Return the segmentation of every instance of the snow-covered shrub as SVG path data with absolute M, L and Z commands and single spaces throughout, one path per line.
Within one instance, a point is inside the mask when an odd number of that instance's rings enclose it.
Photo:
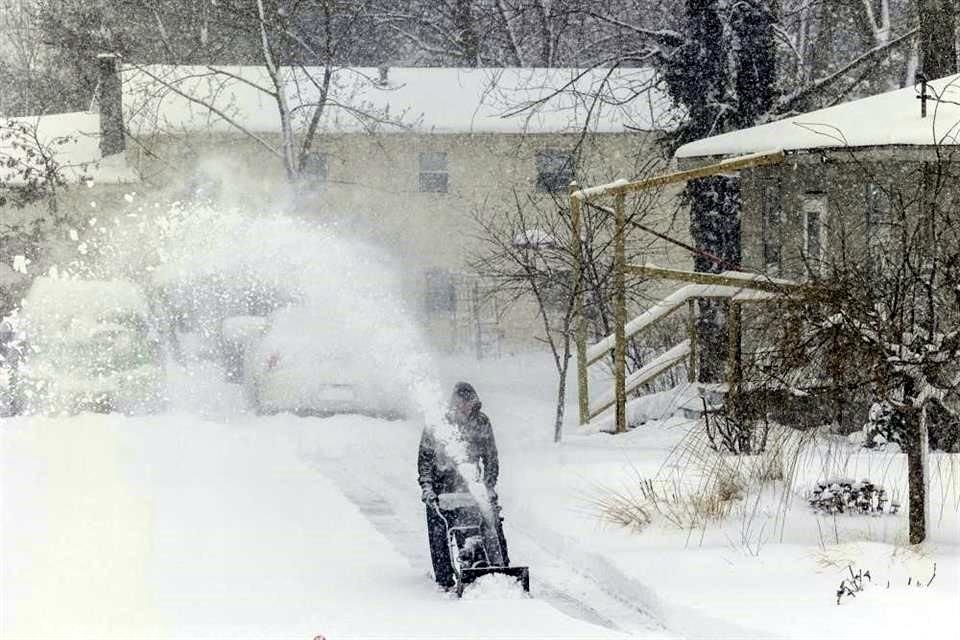
M 889 401 L 881 400 L 872 404 L 869 410 L 867 422 L 860 431 L 851 435 L 851 441 L 860 442 L 864 448 L 898 451 L 902 448 L 905 438 L 905 425 L 902 418 Z
M 869 515 L 896 514 L 900 507 L 898 501 L 889 497 L 886 489 L 866 479 L 859 482 L 849 479 L 835 479 L 817 483 L 806 499 L 814 511 L 831 515 L 841 513 Z

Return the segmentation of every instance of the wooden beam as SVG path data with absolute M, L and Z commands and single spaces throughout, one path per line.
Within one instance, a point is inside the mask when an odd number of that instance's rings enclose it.
M 589 391 L 587 357 L 587 329 L 586 320 L 583 310 L 584 283 L 583 272 L 583 254 L 581 230 L 581 200 L 571 197 L 570 202 L 571 227 L 572 231 L 572 248 L 574 255 L 574 269 L 573 278 L 575 339 L 577 363 L 579 422 L 582 425 L 589 423 Z M 570 186 L 570 194 L 577 191 L 578 185 L 574 180 Z
M 718 298 L 729 299 L 744 290 L 740 287 L 718 286 L 708 286 L 699 289 L 694 285 L 686 285 L 666 297 L 642 314 L 625 324 L 625 338 L 629 339 L 681 308 L 690 298 Z M 587 347 L 587 365 L 591 365 L 606 357 L 611 351 L 615 350 L 616 334 L 614 333 Z
M 691 298 L 687 302 L 688 307 L 687 328 L 690 349 L 688 369 L 688 382 L 693 383 L 697 381 L 698 356 L 697 347 L 697 329 L 696 308 L 695 299 Z
M 784 160 L 785 156 L 783 150 L 736 157 L 713 164 L 693 169 L 671 173 L 635 181 L 626 181 L 622 180 L 573 192 L 572 197 L 583 199 L 609 195 L 620 195 L 712 176 L 730 173 L 743 169 L 778 164 Z
M 719 274 L 703 272 L 695 272 L 662 267 L 652 264 L 627 265 L 626 270 L 630 273 L 653 279 L 680 281 L 698 284 L 725 286 L 779 293 L 783 293 L 800 288 L 799 284 L 791 281 L 771 278 L 763 274 L 752 274 L 744 272 L 725 271 Z
M 688 354 L 690 346 L 688 341 L 684 341 L 650 361 L 640 369 L 627 378 L 625 384 L 625 391 L 630 393 L 645 383 L 680 364 Z M 598 399 L 596 404 L 589 410 L 591 419 L 602 413 L 615 404 L 617 396 L 608 394 Z
M 615 324 L 614 370 L 615 386 L 616 433 L 626 432 L 626 394 L 625 385 L 626 367 L 625 363 L 626 351 L 625 327 L 626 323 L 626 307 L 625 276 L 626 272 L 625 241 L 626 226 L 625 221 L 625 193 L 618 193 L 615 200 L 614 284 L 615 298 L 614 304 Z
M 741 304 L 731 300 L 728 305 L 728 351 L 727 376 L 728 394 L 733 395 L 736 391 L 740 378 L 741 359 L 740 354 L 741 326 L 742 319 L 741 312 Z

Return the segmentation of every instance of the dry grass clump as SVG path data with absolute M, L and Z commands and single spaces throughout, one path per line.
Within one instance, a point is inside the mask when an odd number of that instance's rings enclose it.
M 621 487 L 598 487 L 588 501 L 595 515 L 603 522 L 639 531 L 658 519 L 684 530 L 704 529 L 709 525 L 723 521 L 735 511 L 752 520 L 756 518 L 760 500 L 744 500 L 749 495 L 756 495 L 765 487 L 780 483 L 786 493 L 790 491 L 804 450 L 809 438 L 793 430 L 771 425 L 764 452 L 754 455 L 736 455 L 717 452 L 702 428 L 694 428 L 678 445 L 653 477 L 646 477 L 634 467 L 635 479 Z
M 721 464 L 703 476 L 703 481 L 691 490 L 684 478 L 675 474 L 666 479 L 646 478 L 637 473 L 635 482 L 618 489 L 602 488 L 589 500 L 602 522 L 640 531 L 653 522 L 655 516 L 680 529 L 694 529 L 701 528 L 712 522 L 724 519 L 730 512 L 734 504 L 745 495 L 744 479 L 734 466 Z

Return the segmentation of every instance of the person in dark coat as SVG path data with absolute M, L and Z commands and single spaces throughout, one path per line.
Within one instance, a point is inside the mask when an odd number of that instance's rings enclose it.
M 468 480 L 462 477 L 456 461 L 452 460 L 429 426 L 423 431 L 420 443 L 418 461 L 419 482 L 425 506 L 429 543 L 436 582 L 447 589 L 455 584 L 444 523 L 436 511 L 439 494 L 468 492 Z M 476 470 L 476 479 L 487 487 L 505 565 L 509 564 L 497 497 L 495 489 L 499 472 L 498 453 L 491 424 L 488 418 L 481 410 L 482 405 L 473 386 L 465 382 L 459 382 L 454 387 L 446 418 L 463 440 L 466 450 L 466 461 Z

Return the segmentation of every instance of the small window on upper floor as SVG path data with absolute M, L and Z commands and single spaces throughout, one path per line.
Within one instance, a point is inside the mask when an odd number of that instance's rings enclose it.
M 314 188 L 322 186 L 328 181 L 328 154 L 317 151 L 310 151 L 305 155 L 301 172 L 302 180 L 305 185 Z
M 565 191 L 574 178 L 574 156 L 572 152 L 555 150 L 545 150 L 538 153 L 536 157 L 537 179 L 537 190 L 552 193 Z
M 448 161 L 446 152 L 425 152 L 419 154 L 419 192 L 431 192 L 446 193 L 448 190 Z

